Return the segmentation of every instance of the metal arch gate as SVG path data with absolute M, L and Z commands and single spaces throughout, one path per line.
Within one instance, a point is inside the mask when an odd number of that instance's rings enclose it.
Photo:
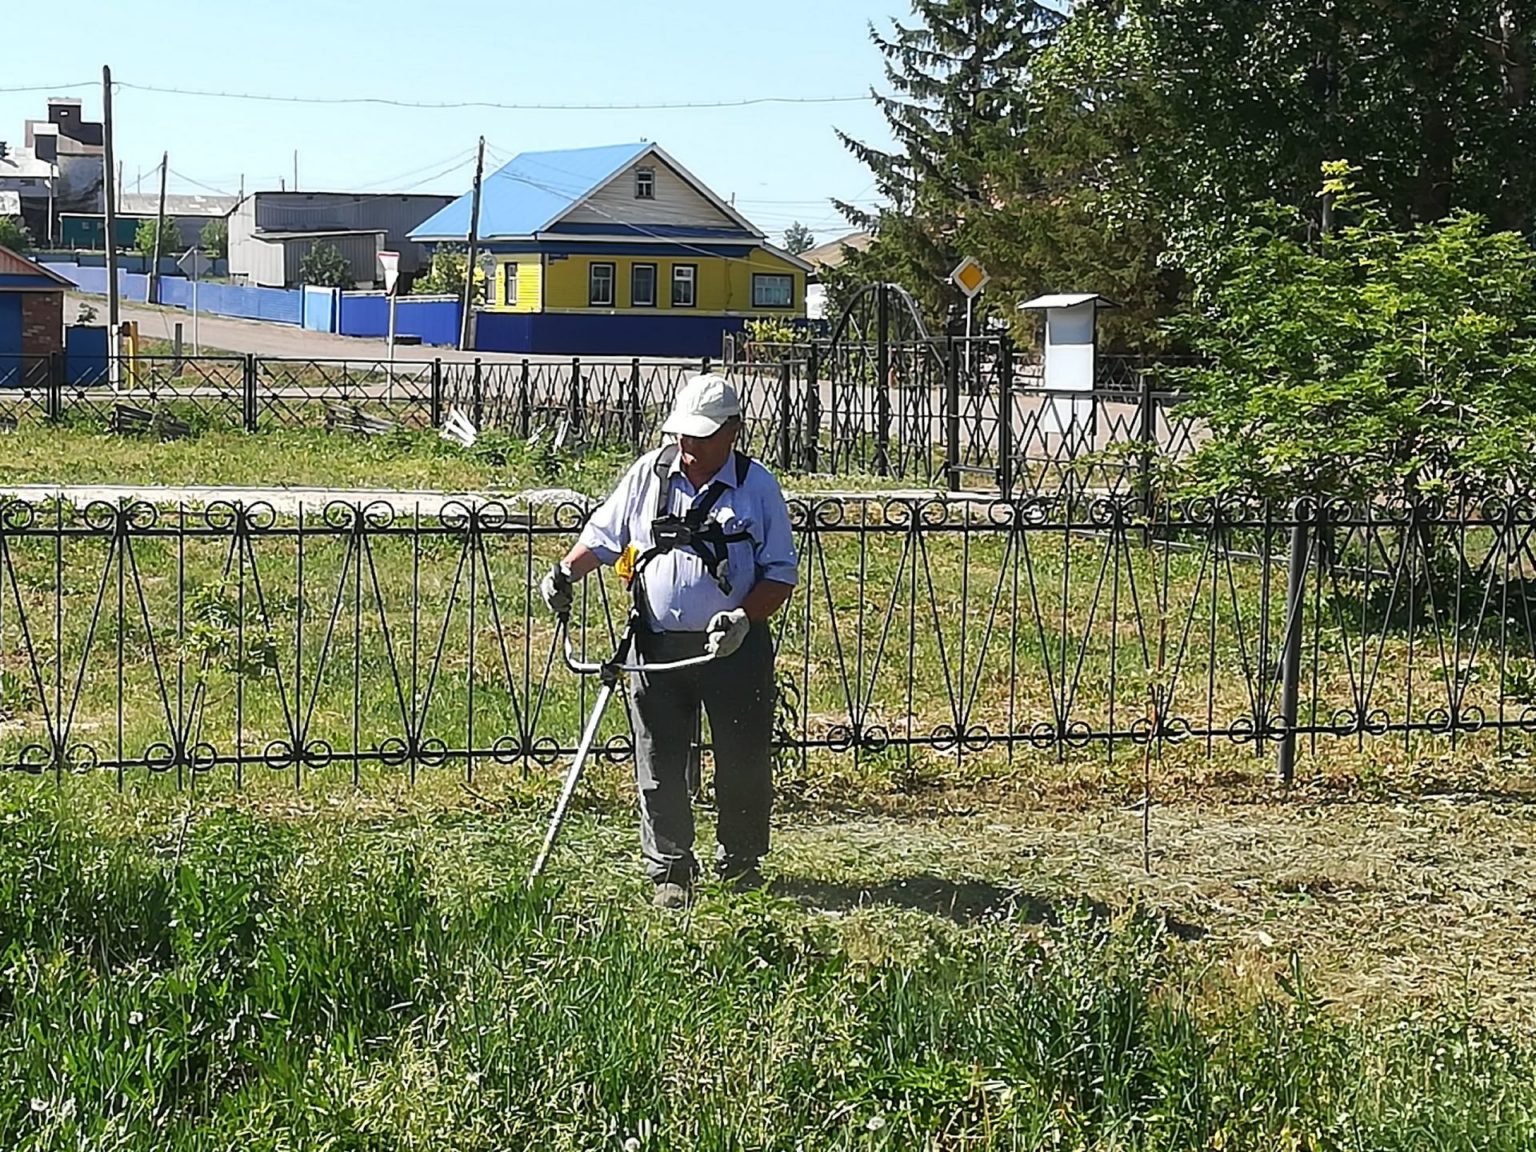
M 1007 337 L 937 337 L 930 333 L 912 296 L 898 284 L 876 283 L 862 287 L 845 307 L 826 340 L 814 342 L 802 426 L 805 438 L 802 460 L 809 470 L 840 474 L 859 473 L 936 483 L 958 492 L 968 476 L 991 481 L 1003 494 L 1011 491 L 1011 405 L 1003 401 L 1013 389 L 1013 350 Z

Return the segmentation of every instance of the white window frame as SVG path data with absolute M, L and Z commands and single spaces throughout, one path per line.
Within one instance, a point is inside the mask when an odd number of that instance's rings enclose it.
M 654 200 L 656 196 L 656 176 L 655 169 L 651 167 L 641 167 L 636 169 L 635 176 L 635 198 L 641 200 Z
M 691 264 L 673 264 L 671 270 L 671 308 L 696 308 L 698 301 L 698 265 Z M 678 288 L 683 282 L 688 285 L 688 299 L 685 303 L 678 300 Z
M 597 307 L 612 308 L 616 306 L 615 301 L 616 267 L 612 261 L 594 261 L 589 266 L 589 292 L 588 307 Z M 607 273 L 606 281 L 608 298 L 605 302 L 597 299 L 595 289 L 598 282 L 598 269 L 605 269 Z
M 519 265 L 515 262 L 508 262 L 503 265 L 502 286 L 503 299 L 501 303 L 505 306 L 515 305 L 518 300 L 518 289 Z
M 631 265 L 630 301 L 631 307 L 640 308 L 655 308 L 658 304 L 659 270 L 657 263 L 641 261 Z M 646 301 L 638 299 L 635 292 L 636 282 L 636 274 L 642 267 L 650 270 L 651 277 L 650 288 L 650 299 Z
M 795 287 L 793 275 L 785 273 L 765 273 L 755 272 L 752 276 L 752 305 L 754 309 L 790 309 L 794 308 Z M 788 299 L 782 303 L 763 303 L 759 297 L 759 283 L 768 280 L 788 282 Z

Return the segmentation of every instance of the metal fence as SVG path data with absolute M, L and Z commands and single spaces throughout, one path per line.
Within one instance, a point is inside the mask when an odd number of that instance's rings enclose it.
M 885 477 L 952 489 L 983 488 L 1011 494 L 1072 486 L 1102 491 L 1135 489 L 1157 455 L 1182 455 L 1198 440 L 1198 429 L 1177 413 L 1178 395 L 1160 387 L 1151 371 L 1087 392 L 1048 391 L 1038 386 L 1038 374 L 1016 368 L 1008 345 L 993 339 L 969 341 L 890 340 L 877 345 L 848 342 L 797 359 L 733 364 L 727 369 L 745 398 L 749 450 L 784 471 Z M 653 446 L 679 385 L 711 362 L 492 360 L 459 361 L 297 360 L 248 356 L 166 356 L 126 357 L 85 378 L 64 371 L 64 357 L 0 358 L 0 427 L 79 422 L 170 435 L 217 428 L 256 432 L 293 427 L 355 426 L 359 412 L 372 418 L 372 429 L 439 427 L 452 409 L 459 409 L 481 430 L 572 449 L 603 444 L 639 451 Z
M 1340 749 L 1468 748 L 1481 756 L 1528 744 L 1536 730 L 1536 654 L 1533 650 L 1536 501 L 1452 507 L 1157 507 L 1149 518 L 1140 500 L 1062 496 L 1028 500 L 793 499 L 802 587 L 776 622 L 780 683 L 778 746 L 786 788 L 840 763 L 911 788 L 941 772 L 1023 772 L 1068 758 L 1102 759 L 1262 757 L 1289 778 L 1300 755 Z M 0 770 L 249 780 L 451 772 L 469 777 L 494 764 L 536 770 L 569 753 L 593 689 L 564 670 L 534 584 L 584 520 L 583 507 L 450 502 L 430 514 L 406 506 L 333 504 L 282 516 L 266 505 L 186 508 L 10 503 L 0 506 Z M 588 658 L 607 653 L 626 609 L 617 584 L 584 581 L 575 634 Z M 630 755 L 629 726 L 615 709 L 600 737 L 608 760 Z

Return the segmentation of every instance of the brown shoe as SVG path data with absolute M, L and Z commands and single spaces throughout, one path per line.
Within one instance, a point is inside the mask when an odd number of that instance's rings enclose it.
M 685 908 L 689 902 L 689 889 L 683 885 L 671 882 L 661 882 L 656 884 L 652 902 L 654 907 L 662 909 L 676 910 Z

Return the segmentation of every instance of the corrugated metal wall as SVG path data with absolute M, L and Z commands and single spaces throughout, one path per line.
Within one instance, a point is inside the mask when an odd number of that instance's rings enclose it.
M 247 196 L 237 207 L 229 218 L 229 270 L 232 277 L 248 279 L 251 283 L 265 283 L 254 276 L 255 265 L 267 245 L 253 238 L 256 218 L 255 199 Z M 280 283 L 274 286 L 285 286 Z
M 271 243 L 269 247 L 283 249 L 286 280 L 291 284 L 302 284 L 301 263 L 311 250 L 318 245 L 327 244 L 337 249 L 348 262 L 356 283 L 372 286 L 379 275 L 378 252 L 380 248 L 380 237 L 372 234 L 294 239 Z
M 408 241 L 409 232 L 455 198 L 443 195 L 367 195 L 340 193 L 267 192 L 254 196 L 255 212 L 254 227 L 264 231 L 318 231 L 355 229 L 384 230 L 384 248 L 401 252 L 400 273 L 412 276 L 430 263 L 430 255 L 423 246 Z
M 277 288 L 285 288 L 290 282 L 286 275 L 285 246 L 282 241 L 267 241 L 252 237 L 245 246 L 248 282 L 257 286 Z M 231 250 L 233 272 L 233 244 Z

